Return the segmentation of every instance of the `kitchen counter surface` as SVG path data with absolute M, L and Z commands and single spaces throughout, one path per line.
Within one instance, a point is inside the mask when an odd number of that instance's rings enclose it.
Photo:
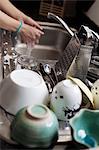
M 82 145 L 72 141 L 69 142 L 59 143 L 58 143 L 52 148 L 46 149 L 49 150 L 79 150 L 87 148 Z M 9 144 L 6 142 L 2 140 L 0 140 L 0 150 L 20 150 L 18 149 L 23 150 L 23 149 L 27 150 L 31 150 L 32 149 L 33 150 L 33 148 L 27 148 L 20 145 L 13 145 Z M 44 150 L 42 149 L 37 149 L 40 150 Z M 35 148 L 34 150 L 36 150 Z

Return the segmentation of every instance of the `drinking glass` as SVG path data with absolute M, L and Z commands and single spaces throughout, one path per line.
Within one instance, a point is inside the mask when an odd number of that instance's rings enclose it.
M 67 76 L 70 76 L 78 78 L 84 82 L 86 81 L 87 71 L 88 73 L 88 68 L 90 63 L 92 52 L 93 46 L 81 45 L 78 55 L 77 54 L 73 61 L 68 71 Z
M 15 52 L 17 53 L 16 68 L 17 69 L 25 69 L 23 68 L 27 69 L 34 70 L 36 71 L 37 67 L 37 62 L 36 57 L 35 59 L 32 55 L 31 57 L 32 45 L 31 43 L 26 43 L 28 44 L 24 43 L 23 44 L 20 40 L 19 42 L 19 38 L 15 46 Z

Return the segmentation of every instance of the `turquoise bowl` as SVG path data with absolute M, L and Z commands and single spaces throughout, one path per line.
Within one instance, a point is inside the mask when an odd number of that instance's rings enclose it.
M 33 105 L 35 106 L 25 107 L 23 108 L 16 114 L 14 119 L 11 124 L 11 138 L 17 142 L 18 143 L 23 145 L 27 147 L 34 148 L 48 148 L 55 145 L 58 139 L 58 134 L 59 126 L 58 121 L 55 115 L 49 108 L 44 105 Z
M 70 126 L 72 127 L 73 131 L 73 136 L 74 140 L 78 142 L 87 146 L 88 147 L 95 147 L 99 146 L 99 110 L 83 109 L 81 109 L 74 117 L 70 119 Z

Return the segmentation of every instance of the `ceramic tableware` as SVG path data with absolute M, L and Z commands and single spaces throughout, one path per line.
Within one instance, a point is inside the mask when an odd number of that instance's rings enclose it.
M 52 93 L 51 98 L 50 106 L 51 108 L 55 113 L 58 119 L 61 120 L 65 121 L 71 118 L 79 109 L 82 102 L 82 94 L 79 87 L 74 82 L 69 79 L 65 79 L 67 80 L 64 80 L 58 83 L 54 88 Z
M 93 97 L 95 109 L 99 109 L 99 79 L 95 81 L 92 86 L 91 90 Z
M 21 69 L 19 70 L 15 70 L 11 72 L 7 78 L 3 79 L 1 83 L 0 84 L 0 105 L 8 112 L 12 114 L 16 114 L 16 112 L 20 109 L 25 106 L 37 104 L 43 104 L 47 105 L 49 102 L 49 95 L 47 87 L 42 77 L 37 73 L 33 71 L 25 69 Z
M 74 78 L 70 76 L 68 76 L 68 80 L 69 79 L 79 86 L 79 87 L 84 94 L 85 94 L 86 98 L 88 98 L 88 99 L 91 103 L 94 108 L 93 94 L 92 96 L 92 94 L 88 87 L 79 79 L 78 78 Z
M 88 147 L 97 147 L 99 144 L 99 110 L 82 109 L 81 109 L 74 117 L 70 119 L 70 124 L 73 129 L 74 133 L 73 131 L 73 136 L 76 141 L 85 145 Z
M 35 148 L 47 148 L 55 145 L 58 139 L 58 130 L 59 128 L 58 121 L 55 115 L 49 108 L 44 105 L 34 105 L 32 106 L 22 108 L 17 114 L 16 114 L 14 119 L 11 124 L 11 138 L 16 141 L 16 142 L 28 147 Z

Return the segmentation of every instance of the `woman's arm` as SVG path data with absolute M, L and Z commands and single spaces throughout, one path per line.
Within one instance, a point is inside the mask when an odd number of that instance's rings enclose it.
M 1 11 L 0 12 L 0 28 L 2 28 L 10 31 L 14 31 L 14 33 L 17 29 L 20 23 L 19 21 L 12 18 L 6 14 Z
M 13 18 L 17 20 L 23 20 L 23 22 L 29 25 L 34 26 L 42 30 L 41 26 L 35 21 L 33 19 L 26 15 L 18 9 L 8 0 L 0 0 L 0 10 L 1 10 Z
M 28 25 L 23 23 L 22 27 L 20 31 L 21 34 L 25 42 L 29 42 L 27 41 L 34 43 L 32 44 L 36 44 L 39 40 L 40 36 L 44 33 L 43 32 L 35 27 L 31 26 Z M 10 31 L 14 31 L 15 32 L 19 26 L 20 25 L 20 21 L 14 19 L 9 16 L 1 11 L 0 12 L 0 28 L 5 29 Z

